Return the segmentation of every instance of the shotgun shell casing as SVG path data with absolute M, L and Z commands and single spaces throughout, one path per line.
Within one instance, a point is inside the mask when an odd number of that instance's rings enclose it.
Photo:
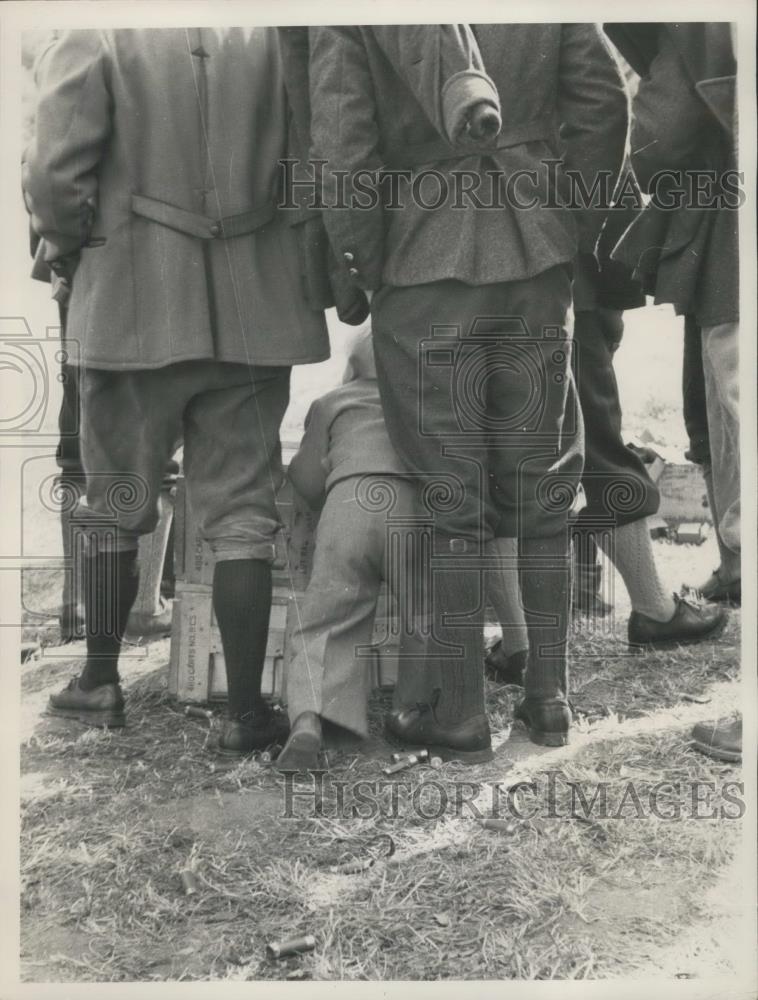
M 199 884 L 195 874 L 190 870 L 186 869 L 180 872 L 180 875 L 183 887 L 184 887 L 185 895 L 189 896 L 197 893 L 199 888 Z
M 189 705 L 185 707 L 185 716 L 193 718 L 204 719 L 210 722 L 213 718 L 213 714 L 212 710 L 200 708 L 201 707 Z
M 435 769 L 441 768 L 443 763 L 442 758 L 438 756 L 433 756 L 430 761 L 430 766 Z
M 389 775 L 411 767 L 418 763 L 426 761 L 429 755 L 427 750 L 421 750 L 416 753 L 408 754 L 392 754 L 393 763 L 383 769 L 384 773 Z
M 487 818 L 480 821 L 482 828 L 490 830 L 502 832 L 508 834 L 512 834 L 516 832 L 518 825 L 515 821 L 495 818 Z
M 305 936 L 290 939 L 280 942 L 272 942 L 266 946 L 267 955 L 271 958 L 276 959 L 307 952 L 313 951 L 316 945 L 316 941 L 314 935 L 303 935 Z

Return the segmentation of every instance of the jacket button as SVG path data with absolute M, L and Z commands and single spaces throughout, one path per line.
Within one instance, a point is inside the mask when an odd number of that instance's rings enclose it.
M 359 273 L 358 269 L 354 267 L 352 267 L 348 269 L 348 271 L 349 275 L 353 277 L 357 276 Z
M 210 227 L 209 231 L 211 236 L 215 238 L 220 235 L 221 231 L 221 226 L 217 223 L 213 223 Z
M 343 255 L 344 260 L 349 263 L 353 262 L 355 258 L 354 259 L 354 254 L 350 252 L 345 252 Z

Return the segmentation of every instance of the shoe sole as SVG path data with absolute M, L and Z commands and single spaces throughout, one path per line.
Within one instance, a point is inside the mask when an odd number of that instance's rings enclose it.
M 301 739 L 297 742 L 305 745 L 298 746 L 297 743 L 284 747 L 274 763 L 275 769 L 282 772 L 292 772 L 304 774 L 320 769 L 320 758 L 321 744 L 314 739 Z
M 742 755 L 741 751 L 718 750 L 711 745 L 692 740 L 692 747 L 702 753 L 714 759 L 731 763 L 741 763 Z
M 125 727 L 126 723 L 125 713 L 99 712 L 48 707 L 45 713 L 49 716 L 68 719 L 90 727 L 99 728 L 103 727 L 112 729 Z
M 568 745 L 571 735 L 567 732 L 547 732 L 535 729 L 528 725 L 526 725 L 527 732 L 531 741 L 536 744 L 551 747 L 556 747 Z
M 639 642 L 628 641 L 628 647 L 631 652 L 638 652 L 649 650 L 675 648 L 675 647 L 693 645 L 703 641 L 716 639 L 720 637 L 728 623 L 728 614 L 719 622 L 710 631 L 686 638 Z

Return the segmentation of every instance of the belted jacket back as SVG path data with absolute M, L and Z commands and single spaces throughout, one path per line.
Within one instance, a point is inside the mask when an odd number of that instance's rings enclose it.
M 68 333 L 80 342 L 82 363 L 108 369 L 152 368 L 184 360 L 205 358 L 262 365 L 281 365 L 319 361 L 328 356 L 328 340 L 323 312 L 309 307 L 303 290 L 295 231 L 275 207 L 281 176 L 279 160 L 287 154 L 288 109 L 275 28 L 84 30 L 65 33 L 40 57 L 38 75 L 40 90 L 34 138 L 26 155 L 23 187 L 35 230 L 45 239 L 49 262 L 68 254 L 79 255 L 69 308 Z

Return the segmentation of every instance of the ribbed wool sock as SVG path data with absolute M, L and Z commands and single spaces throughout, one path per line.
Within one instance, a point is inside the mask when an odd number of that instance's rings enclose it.
M 538 539 L 523 539 L 521 543 L 522 557 L 520 575 L 522 596 L 528 630 L 530 649 L 528 665 L 524 680 L 525 693 L 528 698 L 539 699 L 566 698 L 568 694 L 568 651 L 569 603 L 571 580 L 571 562 L 569 541 L 565 531 L 554 537 Z
M 517 558 L 518 546 L 516 538 L 496 538 L 486 543 L 485 554 L 489 559 L 496 558 L 501 562 L 498 568 L 487 571 L 486 576 L 487 599 L 497 617 L 502 630 L 501 648 L 506 656 L 528 649 L 529 645 L 526 622 L 522 605 Z
M 613 552 L 605 552 L 618 570 L 629 593 L 633 609 L 639 613 L 659 622 L 669 622 L 677 610 L 672 594 L 662 582 L 657 570 L 647 520 L 641 519 L 617 528 L 614 533 Z
M 127 620 L 138 590 L 137 549 L 126 551 L 105 551 L 86 556 L 84 560 L 84 586 L 87 658 L 78 685 L 84 690 L 92 690 L 99 685 L 119 682 L 118 661 Z
M 440 680 L 440 695 L 436 705 L 437 720 L 443 725 L 453 726 L 484 713 L 484 649 L 481 619 L 483 612 L 480 573 L 464 560 L 439 559 L 433 575 L 432 594 L 432 614 L 435 639 L 427 644 L 428 655 L 425 667 L 429 677 L 439 676 Z M 439 554 L 455 551 L 450 538 L 437 531 L 435 542 Z M 479 618 L 480 624 L 453 624 L 448 620 L 454 616 L 464 616 L 468 613 Z M 454 654 L 450 647 L 458 647 L 460 653 Z M 439 569 L 447 563 L 449 568 Z
M 214 569 L 213 592 L 213 604 L 220 631 L 225 660 L 228 689 L 228 708 L 230 717 L 245 717 L 258 712 L 264 707 L 261 688 L 268 634 L 272 597 L 271 566 L 267 561 L 255 559 L 242 559 L 217 562 Z

